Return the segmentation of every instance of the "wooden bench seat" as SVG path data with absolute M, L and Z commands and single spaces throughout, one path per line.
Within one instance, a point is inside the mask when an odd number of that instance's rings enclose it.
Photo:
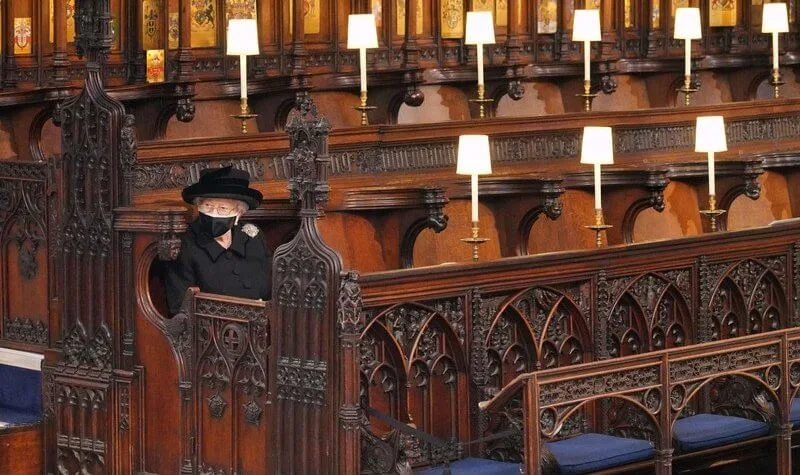
M 42 442 L 42 398 L 40 366 L 42 355 L 0 348 L 0 473 L 20 475 L 41 473 L 43 449 Z

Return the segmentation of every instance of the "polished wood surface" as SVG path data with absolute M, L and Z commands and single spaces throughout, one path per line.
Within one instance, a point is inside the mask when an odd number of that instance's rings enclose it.
M 43 432 L 41 424 L 37 425 L 0 429 L 0 473 L 27 475 L 37 475 L 43 472 L 42 458 L 43 454 L 42 447 Z

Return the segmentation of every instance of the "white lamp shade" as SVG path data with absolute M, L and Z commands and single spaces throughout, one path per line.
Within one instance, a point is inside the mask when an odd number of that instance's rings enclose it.
M 494 25 L 492 13 L 488 11 L 467 11 L 465 38 L 465 43 L 470 45 L 483 44 L 494 44 L 495 40 Z
M 456 173 L 462 175 L 479 175 L 491 173 L 491 161 L 490 154 L 489 139 L 487 135 L 463 135 L 459 137 L 457 164 L 457 168 Z
M 723 116 L 707 116 L 703 117 L 697 117 L 696 123 L 695 152 L 722 152 L 727 150 L 726 134 L 724 120 Z
M 780 33 L 789 31 L 787 6 L 786 3 L 766 3 L 763 5 L 762 22 L 762 33 L 771 33 L 775 32 Z
M 604 165 L 613 164 L 613 150 L 612 127 L 602 127 L 588 126 L 583 128 L 583 133 L 581 149 L 581 158 L 580 163 L 587 164 L 597 164 Z
M 695 7 L 681 7 L 676 9 L 675 17 L 674 36 L 675 39 L 686 39 L 684 40 L 698 39 L 702 38 L 700 14 L 700 9 Z
M 377 31 L 374 14 L 352 14 L 348 16 L 348 30 L 347 49 L 378 48 Z
M 256 19 L 232 19 L 228 21 L 227 34 L 227 55 L 255 55 L 259 54 L 257 23 Z
M 600 17 L 598 9 L 578 9 L 574 11 L 572 38 L 573 41 L 601 41 Z

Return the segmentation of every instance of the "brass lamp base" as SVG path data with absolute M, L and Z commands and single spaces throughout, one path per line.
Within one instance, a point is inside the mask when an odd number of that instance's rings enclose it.
M 367 115 L 368 111 L 377 109 L 377 106 L 367 106 L 367 91 L 361 91 L 360 100 L 361 102 L 359 106 L 354 106 L 354 110 L 360 111 L 361 115 L 361 126 L 368 126 L 368 117 Z
M 583 108 L 584 112 L 590 112 L 594 98 L 599 95 L 591 93 L 591 81 L 584 80 L 583 87 L 584 85 L 584 92 L 581 94 L 576 94 L 577 97 L 583 97 Z
M 485 106 L 495 101 L 491 98 L 485 98 L 485 86 L 478 84 L 478 98 L 469 99 L 469 102 L 473 103 L 477 103 L 479 106 L 479 117 L 482 119 L 486 117 L 486 111 Z
M 769 80 L 769 84 L 773 87 L 773 94 L 776 99 L 780 97 L 780 86 L 784 84 L 784 81 L 782 81 L 782 77 L 780 73 L 779 69 L 773 69 Z
M 231 115 L 231 117 L 241 120 L 241 134 L 247 134 L 247 121 L 251 119 L 256 118 L 259 114 L 253 114 L 249 109 L 248 104 L 246 96 L 245 98 L 241 98 L 241 112 L 238 114 Z
M 602 247 L 602 233 L 613 227 L 612 225 L 604 224 L 604 218 L 602 209 L 595 209 L 595 223 L 591 225 L 584 226 L 596 233 L 595 243 L 598 248 Z
M 726 213 L 726 210 L 716 208 L 716 200 L 715 195 L 709 195 L 709 209 L 701 210 L 700 213 L 710 219 L 710 225 L 712 233 L 717 231 L 717 219 L 722 215 Z
M 489 240 L 488 238 L 484 238 L 478 237 L 479 228 L 478 227 L 478 222 L 473 221 L 471 230 L 472 232 L 472 236 L 468 238 L 462 238 L 461 241 L 468 244 L 472 245 L 472 258 L 473 262 L 478 262 L 479 258 L 479 246 L 483 244 Z
M 699 90 L 698 88 L 691 88 L 691 76 L 684 76 L 684 82 L 683 87 L 677 89 L 678 92 L 682 92 L 684 95 L 684 104 L 688 107 L 691 103 L 691 95 Z

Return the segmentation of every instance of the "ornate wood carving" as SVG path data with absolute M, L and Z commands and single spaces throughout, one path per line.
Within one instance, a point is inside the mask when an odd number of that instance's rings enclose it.
M 49 312 L 37 314 L 38 310 L 28 309 L 30 303 L 46 300 L 51 294 L 52 275 L 49 270 L 53 256 L 51 248 L 55 243 L 45 243 L 53 231 L 51 222 L 55 217 L 55 198 L 51 167 L 44 163 L 15 163 L 6 161 L 0 165 L 0 233 L 0 248 L 6 250 L 0 260 L 4 276 L 0 281 L 0 290 L 4 304 L 3 314 L 0 318 L 4 329 L 2 336 L 5 340 L 26 344 L 47 345 L 49 338 Z M 43 281 L 39 277 L 43 268 L 48 270 Z M 22 288 L 24 293 L 20 293 L 14 288 Z M 30 287 L 40 282 L 39 287 Z
M 691 311 L 693 304 L 691 294 L 691 271 L 685 268 L 662 273 L 650 273 L 634 278 L 627 277 L 617 278 L 611 281 L 612 300 L 616 303 L 612 309 L 607 320 L 609 353 L 613 357 L 680 346 L 690 343 L 693 334 Z
M 3 335 L 5 339 L 18 342 L 29 343 L 40 345 L 47 345 L 49 337 L 49 333 L 45 324 L 41 321 L 28 318 L 10 317 L 6 317 L 3 322 L 4 324 L 4 330 Z
M 451 167 L 456 165 L 456 141 L 421 143 L 399 145 L 389 144 L 365 148 L 360 143 L 358 149 L 349 150 L 338 147 L 331 153 L 331 171 L 333 175 L 373 173 Z M 565 132 L 546 132 L 502 135 L 491 140 L 493 162 L 510 163 L 531 159 L 544 160 L 571 158 L 578 154 L 579 134 L 573 131 Z M 694 124 L 661 126 L 649 124 L 647 126 L 619 128 L 615 130 L 615 153 L 620 154 L 665 151 L 692 148 L 694 143 Z M 753 118 L 729 121 L 727 128 L 728 144 L 734 144 L 757 140 L 762 141 L 774 141 L 800 137 L 800 115 L 789 113 L 778 117 Z M 285 179 L 281 156 L 269 157 L 269 167 L 277 178 Z
M 791 257 L 792 265 L 792 286 L 791 291 L 793 307 L 793 311 L 791 315 L 791 326 L 800 326 L 800 242 L 795 242 L 792 246 L 792 253 Z
M 195 162 L 163 163 L 139 163 L 135 165 L 133 170 L 134 176 L 132 183 L 134 192 L 151 191 L 172 188 L 182 188 L 196 182 L 199 178 L 201 170 L 214 167 L 229 166 L 249 172 L 253 181 L 261 181 L 264 176 L 264 165 L 261 159 L 252 156 L 252 158 Z
M 290 151 L 286 159 L 289 170 L 289 189 L 291 201 L 300 204 L 300 229 L 291 242 L 281 245 L 274 254 L 273 267 L 274 335 L 270 355 L 270 392 L 278 396 L 268 411 L 271 435 L 269 472 L 291 471 L 317 473 L 337 464 L 341 450 L 346 447 L 354 454 L 353 433 L 347 428 L 337 429 L 336 417 L 341 405 L 343 394 L 358 394 L 358 381 L 349 381 L 345 390 L 338 383 L 343 368 L 339 366 L 339 357 L 335 355 L 337 321 L 335 307 L 340 287 L 340 257 L 324 243 L 317 230 L 317 222 L 328 199 L 329 186 L 327 181 L 330 165 L 327 144 L 329 125 L 326 119 L 320 116 L 309 95 L 300 92 L 297 98 L 297 108 L 286 127 L 290 137 Z M 343 446 L 337 446 L 335 439 L 346 441 Z M 352 462 L 359 463 L 357 455 Z M 302 445 L 303 450 L 294 450 Z
M 65 473 L 137 471 L 139 463 L 132 454 L 138 453 L 138 437 L 119 429 L 120 411 L 124 410 L 129 424 L 138 419 L 138 404 L 117 387 L 138 388 L 138 371 L 133 367 L 130 352 L 134 336 L 131 314 L 127 306 L 133 306 L 132 290 L 123 285 L 132 282 L 131 266 L 122 261 L 130 258 L 130 240 L 119 235 L 113 228 L 114 209 L 128 204 L 131 198 L 126 179 L 136 158 L 136 143 L 132 117 L 127 115 L 122 104 L 108 96 L 103 84 L 103 67 L 113 43 L 110 1 L 76 0 L 76 46 L 79 54 L 86 57 L 84 88 L 77 94 L 67 98 L 53 110 L 53 122 L 61 128 L 61 157 L 56 166 L 59 211 L 55 222 L 57 259 L 60 273 L 55 287 L 60 298 L 61 348 L 48 356 L 44 379 L 55 376 L 53 389 L 56 399 L 52 414 L 48 412 L 45 427 L 48 448 L 45 471 Z M 91 428 L 82 422 L 92 420 Z M 129 356 L 123 357 L 123 348 Z

